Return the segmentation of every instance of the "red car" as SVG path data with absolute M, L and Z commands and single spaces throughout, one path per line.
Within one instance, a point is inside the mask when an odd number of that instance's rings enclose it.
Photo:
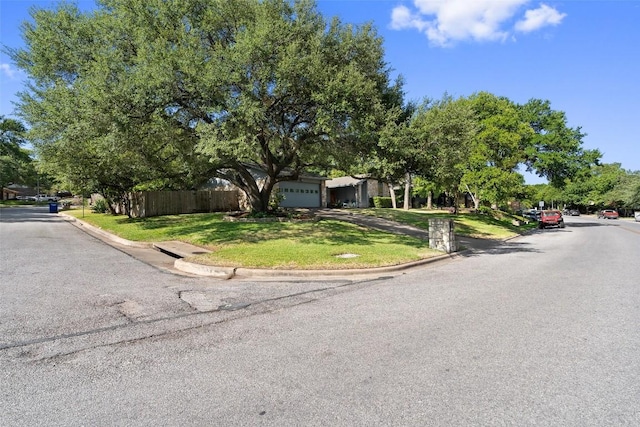
M 565 226 L 562 214 L 559 210 L 543 210 L 539 218 L 538 227 L 541 229 L 553 226 L 556 226 L 560 228 L 565 228 Z
M 605 209 L 607 210 L 603 210 L 598 214 L 598 218 L 609 219 L 618 219 L 619 215 L 617 211 L 610 209 Z

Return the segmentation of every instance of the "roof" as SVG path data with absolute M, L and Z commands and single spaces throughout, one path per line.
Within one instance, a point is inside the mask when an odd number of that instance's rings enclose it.
M 304 171 L 300 171 L 298 174 L 298 178 L 297 180 L 301 181 L 305 180 L 310 181 L 324 181 L 328 179 L 321 175 L 315 173 Z M 257 164 L 247 163 L 243 163 L 244 166 L 255 171 L 258 175 L 262 176 L 266 175 L 265 171 Z M 284 178 L 291 177 L 295 172 L 290 168 L 286 168 L 278 174 L 278 178 Z
M 347 187 L 356 186 L 361 184 L 367 180 L 366 178 L 356 178 L 349 176 L 342 177 L 327 180 L 325 184 L 327 188 L 332 188 Z

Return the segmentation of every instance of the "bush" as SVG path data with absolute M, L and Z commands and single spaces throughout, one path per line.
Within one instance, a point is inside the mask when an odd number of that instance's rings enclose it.
M 391 197 L 373 197 L 373 201 L 375 209 L 376 208 L 391 208 L 392 206 L 392 201 Z
M 491 215 L 493 211 L 490 207 L 486 206 L 479 206 L 477 213 L 481 214 L 490 215 Z
M 271 193 L 269 203 L 269 207 L 270 209 L 275 211 L 276 210 L 280 207 L 281 202 L 285 199 L 285 194 L 281 192 L 277 189 Z
M 109 205 L 106 199 L 98 199 L 94 204 L 92 207 L 92 211 L 98 213 L 105 213 L 109 212 Z

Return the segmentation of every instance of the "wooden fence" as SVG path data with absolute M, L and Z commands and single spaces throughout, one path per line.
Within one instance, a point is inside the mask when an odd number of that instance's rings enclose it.
M 230 191 L 151 191 L 139 192 L 131 194 L 131 216 L 140 218 L 164 215 L 196 213 L 202 213 L 226 211 L 235 211 L 239 210 L 239 195 L 237 190 Z

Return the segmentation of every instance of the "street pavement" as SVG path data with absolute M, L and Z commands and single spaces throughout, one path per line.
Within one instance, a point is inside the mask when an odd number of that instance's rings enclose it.
M 65 426 L 98 425 L 147 426 L 258 425 L 419 426 L 631 426 L 640 425 L 640 262 L 640 223 L 567 217 L 567 228 L 546 230 L 403 272 L 364 278 L 229 280 L 175 274 L 158 268 L 92 236 L 40 208 L 0 210 L 0 426 Z

